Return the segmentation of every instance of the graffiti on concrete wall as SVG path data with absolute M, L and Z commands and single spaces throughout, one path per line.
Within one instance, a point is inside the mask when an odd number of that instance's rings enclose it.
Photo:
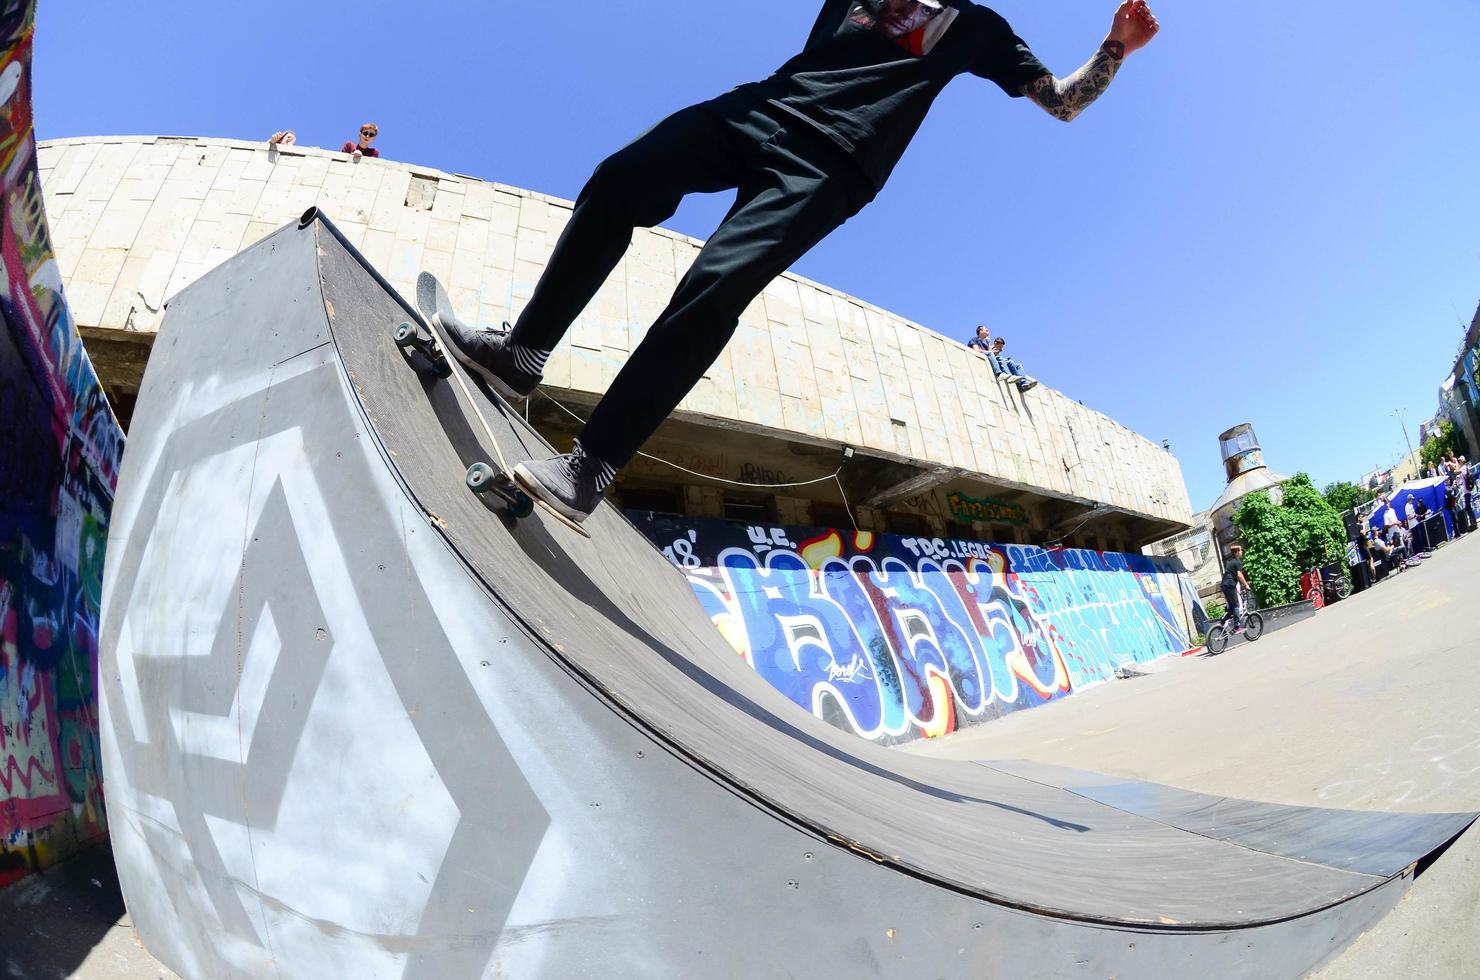
M 4 188 L 0 218 L 0 315 L 0 554 L 0 886 L 106 833 L 98 749 L 97 687 L 97 637 L 104 544 L 123 438 L 66 307 L 42 207 L 31 115 L 30 66 L 34 5 L 30 0 L 0 1 L 0 188 Z
M 1185 653 L 1202 612 L 1177 561 L 1136 555 L 1079 550 L 1046 551 L 1038 547 L 805 528 L 752 526 L 719 520 L 636 514 L 633 521 L 685 575 L 712 621 L 745 660 L 790 700 L 838 727 L 886 744 L 937 736 L 1055 700 L 1114 677 L 1116 668 Z

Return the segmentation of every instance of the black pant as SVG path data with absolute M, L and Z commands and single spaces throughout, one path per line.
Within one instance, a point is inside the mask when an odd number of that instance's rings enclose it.
M 1241 599 L 1237 585 L 1231 586 L 1225 584 L 1221 587 L 1227 610 L 1227 615 L 1231 617 L 1233 630 L 1241 629 L 1243 624 L 1242 620 Z
M 679 111 L 600 164 L 578 198 L 572 215 L 512 335 L 512 342 L 539 350 L 552 350 L 621 259 L 636 227 L 651 227 L 671 217 L 686 194 L 738 189 L 736 202 L 677 287 L 671 301 L 629 359 L 587 421 L 579 440 L 589 453 L 619 468 L 625 465 L 704 374 L 729 341 L 745 308 L 771 281 L 872 199 L 874 189 L 843 149 L 801 120 L 779 121 L 784 114 L 740 93 L 731 94 Z

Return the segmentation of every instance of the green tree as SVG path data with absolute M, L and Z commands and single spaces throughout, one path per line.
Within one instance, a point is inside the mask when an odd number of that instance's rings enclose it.
M 1302 572 L 1327 565 L 1344 554 L 1346 539 L 1345 527 L 1340 514 L 1315 488 L 1307 474 L 1300 473 L 1285 483 L 1281 508 L 1291 535 L 1295 550 L 1293 558 Z
M 1346 534 L 1340 512 L 1315 487 L 1307 474 L 1299 473 L 1283 485 L 1281 503 L 1277 506 L 1267 493 L 1259 492 L 1246 497 L 1233 519 L 1246 548 L 1245 572 L 1262 606 L 1279 605 L 1301 599 L 1300 580 L 1302 573 L 1337 560 L 1345 551 Z
M 1294 602 L 1300 597 L 1299 582 L 1301 571 L 1295 560 L 1296 543 L 1282 508 L 1274 503 L 1266 492 L 1260 490 L 1245 497 L 1233 519 L 1245 546 L 1244 570 L 1261 606 L 1274 606 Z
M 1371 491 L 1350 482 L 1340 481 L 1327 486 L 1322 493 L 1327 502 L 1339 513 L 1349 511 L 1376 498 L 1376 494 Z
M 1420 458 L 1424 467 L 1434 467 L 1451 453 L 1458 455 L 1466 455 L 1462 436 L 1451 420 L 1446 420 L 1441 423 L 1437 432 L 1424 442 L 1420 450 Z

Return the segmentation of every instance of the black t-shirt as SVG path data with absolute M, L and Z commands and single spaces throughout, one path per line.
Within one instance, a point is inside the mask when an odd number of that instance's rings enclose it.
M 847 150 L 877 188 L 882 187 L 944 87 L 958 75 L 970 73 L 994 82 L 1010 96 L 1019 96 L 1026 85 L 1049 72 L 999 14 L 966 0 L 941 0 L 943 7 L 934 9 L 915 0 L 826 0 L 803 51 L 769 78 L 740 88 L 809 123 Z
M 1225 570 L 1222 582 L 1223 589 L 1231 591 L 1239 585 L 1238 575 L 1244 568 L 1243 560 L 1236 558 L 1229 558 L 1225 564 Z

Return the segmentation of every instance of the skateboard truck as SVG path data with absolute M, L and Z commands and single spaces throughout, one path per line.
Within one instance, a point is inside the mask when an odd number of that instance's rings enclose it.
M 428 361 L 435 376 L 446 379 L 451 373 L 446 354 L 434 338 L 423 334 L 416 325 L 408 321 L 402 321 L 393 331 L 394 341 L 402 351 L 416 350 Z
M 503 509 L 513 518 L 520 519 L 529 515 L 533 509 L 533 500 L 506 474 L 486 462 L 476 462 L 467 470 L 465 484 L 487 504 L 491 495 L 502 502 Z
M 477 422 L 476 428 L 485 438 L 479 440 L 481 452 L 492 453 L 466 470 L 465 484 L 489 509 L 514 520 L 526 518 L 537 510 L 581 537 L 591 538 L 590 531 L 543 500 L 532 499 L 512 478 L 513 468 L 500 446 L 499 438 L 490 422 L 489 409 L 517 434 L 519 423 L 516 415 L 493 388 L 473 378 L 457 358 L 445 324 L 458 322 L 446 291 L 431 273 L 422 272 L 417 281 L 417 305 L 424 319 L 401 323 L 394 331 L 394 339 L 407 363 L 415 367 L 414 359 L 404 354 L 409 348 L 419 351 L 441 378 L 449 376 L 466 412 L 471 413 L 471 420 L 464 414 L 463 423 Z M 487 401 L 481 401 L 475 393 L 479 388 Z

